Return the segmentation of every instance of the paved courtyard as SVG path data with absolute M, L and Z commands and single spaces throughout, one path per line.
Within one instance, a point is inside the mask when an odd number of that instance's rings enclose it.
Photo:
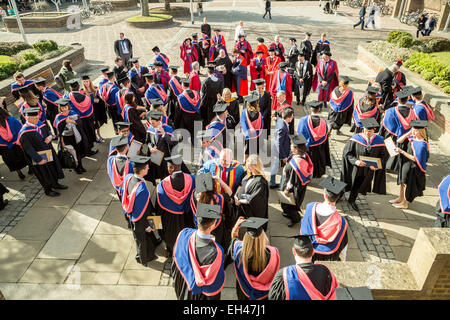
M 43 194 L 36 179 L 29 176 L 22 182 L 1 163 L 2 182 L 11 190 L 6 196 L 10 203 L 0 214 L 0 289 L 7 299 L 175 299 L 168 272 L 170 262 L 164 257 L 161 245 L 157 252 L 159 256 L 150 268 L 145 268 L 135 262 L 135 247 L 132 234 L 126 227 L 118 200 L 108 178 L 106 171 L 107 143 L 98 144 L 99 152 L 94 158 L 86 158 L 87 173 L 81 176 L 66 170 L 65 184 L 71 187 L 58 198 L 49 198 Z M 272 20 L 263 20 L 264 1 L 217 1 L 204 3 L 204 15 L 212 26 L 220 26 L 226 39 L 228 49 L 232 49 L 235 25 L 242 19 L 251 45 L 256 44 L 255 38 L 262 36 L 269 44 L 275 34 L 280 34 L 282 43 L 289 49 L 288 38 L 294 36 L 300 42 L 307 30 L 313 33 L 312 40 L 316 41 L 322 31 L 327 33 L 334 59 L 338 62 L 340 74 L 349 76 L 354 80 L 351 84 L 356 99 L 360 98 L 366 86 L 366 78 L 371 72 L 356 62 L 357 43 L 375 39 L 383 39 L 391 28 L 411 28 L 389 18 L 382 18 L 382 30 L 354 31 L 352 25 L 357 19 L 355 10 L 344 6 L 337 15 L 324 15 L 315 1 L 291 2 L 272 2 Z M 438 199 L 437 186 L 444 175 L 448 174 L 450 165 L 447 154 L 442 152 L 438 142 L 432 141 L 425 196 L 416 199 L 407 210 L 394 209 L 387 201 L 399 192 L 395 175 L 387 174 L 387 196 L 374 195 L 360 196 L 358 200 L 361 210 L 358 214 L 350 208 L 345 200 L 337 206 L 349 223 L 349 246 L 347 261 L 379 262 L 407 261 L 419 228 L 432 226 L 435 218 L 434 207 Z M 137 14 L 139 10 L 130 10 L 97 20 L 77 31 L 27 35 L 31 43 L 41 39 L 52 39 L 61 44 L 81 43 L 85 48 L 86 64 L 83 71 L 98 79 L 100 66 L 111 65 L 114 58 L 113 43 L 121 31 L 133 42 L 134 55 L 146 62 L 153 58 L 151 47 L 158 45 L 170 56 L 171 64 L 180 65 L 179 47 L 183 39 L 200 30 L 201 17 L 196 16 L 194 26 L 186 19 L 175 19 L 173 26 L 148 30 L 139 30 L 127 26 L 123 18 Z M 286 219 L 282 217 L 275 191 L 271 191 L 270 200 L 268 233 L 271 243 L 280 249 L 282 267 L 294 263 L 290 247 L 292 242 L 284 237 L 298 233 L 299 225 L 288 228 Z M 336 177 L 340 176 L 342 151 L 344 144 L 351 135 L 348 127 L 344 127 L 341 136 L 331 135 L 332 168 L 328 173 Z M 235 299 L 235 279 L 233 265 L 227 268 L 227 279 L 221 299 Z M 322 190 L 318 186 L 319 180 L 315 179 L 308 188 L 303 207 L 309 202 L 322 200 Z M 113 135 L 111 123 L 102 128 L 102 136 L 110 139 Z M 20 35 L 2 32 L 0 38 L 7 40 L 20 40 Z M 294 105 L 296 121 L 308 111 Z M 309 99 L 315 99 L 317 94 L 311 94 Z

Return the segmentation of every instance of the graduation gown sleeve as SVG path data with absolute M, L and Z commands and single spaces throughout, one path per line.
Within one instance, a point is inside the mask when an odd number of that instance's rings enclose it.
M 283 269 L 280 269 L 276 274 L 274 278 L 269 291 L 268 300 L 286 300 L 286 295 L 284 286 L 283 273 Z

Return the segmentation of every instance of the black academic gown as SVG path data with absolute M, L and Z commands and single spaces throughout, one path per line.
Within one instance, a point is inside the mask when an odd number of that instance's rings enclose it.
M 299 222 L 301 219 L 299 213 L 302 204 L 306 193 L 307 188 L 307 184 L 303 185 L 296 172 L 290 163 L 290 161 L 293 156 L 292 154 L 288 159 L 286 164 L 283 170 L 283 177 L 281 187 L 280 189 L 283 193 L 286 188 L 288 183 L 293 186 L 290 190 L 292 192 L 295 199 L 295 205 L 292 205 L 281 203 L 281 207 L 283 212 L 287 214 L 289 219 L 293 222 Z M 300 155 L 296 155 L 297 157 Z
M 107 112 L 107 108 L 105 102 L 99 96 L 96 87 L 96 92 L 90 94 L 93 104 L 95 123 L 95 127 L 96 129 L 107 123 L 108 119 Z M 96 103 L 94 99 L 98 100 Z
M 159 166 L 155 163 L 151 163 L 150 166 L 149 171 L 145 179 L 155 184 L 157 179 L 163 179 L 169 175 L 167 167 L 167 163 L 164 159 L 165 158 L 170 156 L 172 148 L 177 144 L 177 141 L 172 141 L 172 136 L 166 133 L 163 135 L 158 135 L 158 140 L 156 141 L 155 133 L 147 131 L 145 139 L 145 143 L 152 147 L 153 147 L 164 153 L 164 157 L 161 163 Z M 148 156 L 151 154 L 149 149 Z
M 90 150 L 91 149 L 93 148 L 95 142 L 97 141 L 95 129 L 95 117 L 93 112 L 91 115 L 87 117 L 81 118 L 82 125 L 86 134 Z M 72 92 L 73 94 L 74 99 L 79 103 L 81 103 L 85 100 L 86 96 L 84 93 L 78 92 Z
M 227 129 L 235 129 L 240 120 L 240 118 L 239 103 L 237 99 L 236 100 L 230 101 L 227 106 L 228 116 L 226 120 L 227 122 Z
M 140 219 L 131 223 L 134 238 L 136 245 L 136 249 L 137 253 L 135 257 L 136 261 L 142 265 L 147 266 L 147 263 L 151 261 L 156 258 L 155 251 L 158 242 L 153 232 L 147 232 L 144 230 L 150 226 L 147 216 L 152 216 L 154 210 L 151 201 L 149 201 L 146 210 Z M 140 180 L 133 176 L 128 184 L 127 193 L 130 194 L 134 187 Z
M 58 124 L 57 130 L 60 141 L 63 140 L 65 145 L 72 145 L 76 152 L 78 162 L 88 154 L 90 150 L 87 135 L 83 123 L 79 117 L 76 121 L 76 127 L 82 138 L 78 144 L 76 141 L 75 135 L 67 135 L 69 136 L 63 134 L 66 127 L 66 121 L 60 121 Z
M 385 110 L 390 106 L 394 99 L 393 98 L 393 90 L 392 86 L 394 75 L 387 67 L 386 69 L 380 72 L 377 76 L 375 81 L 381 85 L 382 103 L 381 107 L 383 111 L 384 110 Z
M 356 200 L 358 193 L 365 195 L 369 192 L 372 192 L 380 194 L 386 194 L 386 173 L 385 166 L 388 156 L 388 154 L 385 146 L 365 146 L 352 140 L 348 140 L 344 147 L 342 159 L 343 167 L 341 175 L 341 180 L 347 184 L 346 191 L 350 191 L 349 202 Z M 383 169 L 381 169 L 374 171 L 367 167 L 359 167 L 354 164 L 362 156 L 367 156 L 381 159 Z
M 134 136 L 136 140 L 142 143 L 145 141 L 146 135 L 146 129 L 143 124 L 140 115 L 144 112 L 146 112 L 145 109 L 138 109 L 134 107 L 133 107 L 129 109 L 128 114 L 128 118 L 130 125 L 130 130 L 131 132 Z
M 165 210 L 156 202 L 156 206 L 158 215 L 161 215 L 161 221 L 163 228 L 160 232 L 160 234 L 166 245 L 166 249 L 172 257 L 173 248 L 179 233 L 182 229 L 189 227 L 194 227 L 194 223 L 192 214 L 191 210 L 182 214 L 174 214 Z M 173 188 L 178 191 L 182 191 L 185 187 L 184 182 L 184 177 L 181 171 L 172 174 L 170 178 Z M 184 201 L 190 201 L 190 198 L 188 198 Z
M 331 161 L 329 145 L 329 137 L 327 137 L 326 141 L 321 144 L 317 146 L 309 147 L 308 153 L 310 157 L 312 162 L 314 165 L 313 178 L 319 178 L 323 176 L 326 172 L 326 166 L 331 167 Z M 313 115 L 312 118 L 313 127 L 316 128 L 320 123 L 319 117 Z
M 330 272 L 327 267 L 322 265 L 318 265 L 311 263 L 304 263 L 302 264 L 298 264 L 307 275 L 313 284 L 316 289 L 323 295 L 327 295 L 331 289 L 332 283 L 332 277 Z M 280 269 L 275 276 L 270 289 L 268 299 L 271 300 L 286 300 L 286 290 L 284 281 L 283 276 L 283 269 Z
M 0 154 L 2 158 L 3 161 L 8 168 L 10 172 L 16 171 L 21 169 L 27 166 L 27 161 L 23 152 L 21 148 L 16 144 L 10 149 L 9 149 L 5 146 L 0 146 Z
M 221 65 L 225 65 L 226 72 L 224 75 L 224 82 L 223 87 L 231 90 L 232 88 L 233 77 L 232 72 L 232 66 L 233 64 L 231 60 L 228 56 L 224 57 L 225 58 L 218 57 L 215 59 L 216 63 L 217 66 Z
M 313 51 L 313 47 L 311 41 L 306 39 L 302 41 L 300 47 L 300 52 L 304 53 L 305 55 L 305 59 L 309 61 L 311 60 L 312 53 Z
M 398 185 L 402 184 L 406 185 L 405 197 L 407 201 L 411 203 L 417 197 L 423 196 L 423 192 L 426 187 L 426 177 L 425 173 L 421 170 L 416 162 L 410 160 L 402 155 L 398 155 L 398 170 L 397 183 Z M 412 146 L 410 141 L 407 138 L 404 143 L 406 147 L 405 151 L 411 155 L 413 154 Z
M 178 97 L 174 92 L 172 89 L 171 85 L 169 85 L 168 88 L 168 93 L 169 91 L 168 97 L 168 101 L 167 114 L 168 118 L 172 121 L 174 121 L 175 117 L 176 110 L 178 105 Z M 181 83 L 181 79 L 179 76 L 175 76 L 175 77 L 179 83 Z
M 263 129 L 267 130 L 267 137 L 271 136 L 270 135 L 271 129 L 271 122 L 272 116 L 271 118 L 272 104 L 272 97 L 269 92 L 265 91 L 264 92 L 259 102 L 260 111 L 263 118 Z
M 191 141 L 193 145 L 194 143 L 195 136 L 194 133 L 194 125 L 195 121 L 202 121 L 202 116 L 198 113 L 189 113 L 182 110 L 178 103 L 175 115 L 174 124 L 174 128 L 176 129 L 180 129 L 180 128 L 188 130 L 191 136 Z M 187 92 L 191 99 L 192 98 L 194 97 L 192 90 L 188 89 Z
M 305 60 L 302 66 L 299 60 L 295 64 L 295 73 L 294 71 L 295 78 L 293 79 L 294 87 L 294 91 L 296 98 L 297 102 L 300 102 L 300 97 L 303 104 L 304 104 L 308 95 L 309 95 L 312 87 L 313 71 L 312 65 L 309 61 Z M 303 86 L 303 92 L 300 91 Z M 304 81 L 300 83 L 300 79 Z M 306 62 L 306 67 L 304 66 Z
M 217 102 L 217 95 L 222 93 L 223 87 L 223 83 L 219 79 L 214 76 L 209 76 L 204 82 L 201 87 L 201 97 L 200 110 L 204 128 L 209 124 L 214 117 L 214 113 L 213 110 L 214 106 Z
M 56 116 L 59 112 L 58 109 L 58 105 L 55 104 L 45 99 L 43 99 L 39 102 L 45 107 L 46 113 L 46 117 L 50 124 L 53 129 L 53 131 L 55 134 L 56 135 L 57 134 L 55 129 L 57 129 L 52 125 L 54 124 L 54 120 Z
M 238 215 L 246 217 L 255 217 L 268 218 L 268 204 L 269 192 L 268 183 L 266 179 L 262 176 L 252 176 L 250 177 L 246 176 L 242 181 L 240 186 L 236 194 L 240 200 L 242 194 L 249 194 L 251 197 L 247 204 L 242 204 L 239 206 L 237 206 L 238 210 Z M 267 223 L 264 228 L 265 232 L 267 229 Z M 246 190 L 247 183 L 248 185 L 247 190 Z
M 203 294 L 192 294 L 189 290 L 187 285 L 182 275 L 176 266 L 175 262 L 172 262 L 171 274 L 174 280 L 174 287 L 176 295 L 178 300 L 220 300 L 221 292 L 216 295 L 212 296 L 207 296 Z M 195 252 L 198 262 L 200 266 L 212 264 L 217 256 L 217 249 L 215 245 L 213 240 L 207 239 L 203 239 L 196 235 L 195 244 Z
M 20 142 L 25 154 L 27 161 L 32 168 L 33 172 L 45 191 L 55 187 L 58 183 L 58 179 L 64 179 L 64 174 L 62 168 L 52 144 L 46 144 L 44 139 L 50 135 L 49 129 L 45 125 L 41 129 L 41 134 L 36 131 L 24 132 L 20 138 Z M 42 157 L 37 152 L 45 150 L 52 150 L 53 161 L 47 163 L 42 165 L 32 164 L 33 160 L 36 163 L 41 161 Z
M 131 80 L 131 89 L 135 95 L 136 98 L 139 102 L 145 95 L 145 91 L 143 92 L 139 92 L 138 89 L 145 86 L 146 84 L 145 77 L 142 75 L 149 73 L 148 67 L 144 67 L 143 66 L 142 71 L 139 75 L 135 67 L 134 67 L 129 71 L 135 74 L 134 75 L 130 80 Z
M 249 139 L 244 141 L 244 154 L 249 154 L 247 155 L 254 154 L 261 154 L 265 147 L 264 142 L 264 140 L 261 135 L 258 138 L 254 139 Z M 246 112 L 250 121 L 254 121 L 258 119 L 259 113 L 260 112 L 247 111 Z
M 436 217 L 435 223 L 434 224 L 434 228 L 450 228 L 450 214 L 443 213 L 441 208 L 440 201 L 441 200 L 438 200 L 435 207 Z
M 349 108 L 342 112 L 334 112 L 332 108 L 330 108 L 328 116 L 328 118 L 331 129 L 335 129 L 338 130 L 345 124 L 351 126 L 352 122 L 354 107 L 354 100 Z M 339 90 L 339 86 L 337 86 L 334 90 L 335 93 L 338 98 L 342 95 L 340 91 Z

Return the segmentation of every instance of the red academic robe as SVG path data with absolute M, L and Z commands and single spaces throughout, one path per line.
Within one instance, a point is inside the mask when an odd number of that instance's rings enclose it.
M 283 62 L 285 61 L 285 59 L 284 55 L 285 51 L 284 47 L 281 43 L 281 42 L 278 43 L 278 47 L 275 43 L 276 42 L 272 42 L 269 46 L 269 48 L 274 48 L 277 52 L 277 50 L 280 51 L 279 55 L 275 54 L 280 57 L 282 63 Z
M 322 89 L 318 75 L 319 73 L 323 79 L 325 59 L 319 59 L 316 69 L 316 72 L 313 78 L 312 88 L 315 93 L 317 88 L 319 89 L 318 101 L 324 101 L 329 102 L 331 97 L 331 93 L 333 92 L 334 88 L 339 85 L 339 73 L 337 64 L 335 60 L 331 59 L 329 61 L 327 73 L 327 77 L 328 79 L 333 72 L 335 76 L 332 79 L 328 84 L 327 88 Z
M 245 53 L 245 58 L 248 66 L 250 64 L 251 60 L 253 57 L 253 53 L 252 48 L 250 44 L 247 40 L 243 39 L 245 40 L 241 42 L 239 40 L 235 45 L 235 49 L 236 47 L 239 51 L 242 47 L 244 47 L 248 49 Z
M 263 57 L 265 59 L 269 56 L 268 51 L 268 49 L 266 45 L 262 43 L 260 44 L 258 44 L 255 51 L 254 56 L 254 57 L 258 56 L 256 54 L 257 51 L 262 51 L 264 52 Z
M 185 74 L 189 74 L 192 70 L 192 64 L 193 62 L 198 60 L 197 50 L 196 50 L 194 46 L 187 46 L 183 43 L 180 47 L 180 57 L 182 61 L 183 59 L 184 65 L 184 72 Z
M 264 58 L 262 58 L 259 62 L 257 58 L 253 58 L 250 63 L 250 70 L 251 80 L 250 89 L 251 91 L 255 90 L 256 85 L 253 82 L 253 80 L 259 79 L 263 78 L 262 79 L 266 80 L 266 74 L 265 70 L 266 62 Z M 262 67 L 260 71 L 256 70 L 257 66 L 258 66 Z
M 247 64 L 245 58 L 241 55 L 238 56 L 233 59 L 233 64 L 238 58 L 240 61 L 239 65 L 235 68 L 236 70 L 236 74 L 234 74 L 235 80 L 232 85 L 232 92 L 236 92 L 240 96 L 247 96 L 248 94 L 248 85 L 247 68 Z M 235 88 L 237 84 L 238 88 Z
M 271 82 L 275 75 L 278 70 L 278 65 L 281 61 L 279 57 L 274 56 L 272 62 L 270 57 L 267 58 L 265 62 L 266 64 L 265 70 L 266 78 L 266 91 L 269 91 L 271 87 Z M 268 74 L 272 71 L 275 72 L 272 74 Z
M 272 96 L 272 109 L 276 109 L 277 107 L 277 100 L 276 96 L 278 87 L 278 83 L 277 79 L 279 79 L 280 85 L 282 84 L 282 79 L 283 81 L 284 74 L 286 74 L 285 83 L 286 100 L 291 104 L 292 102 L 292 79 L 290 75 L 287 71 L 284 71 L 278 70 L 275 74 L 272 80 L 270 88 L 270 92 Z
M 195 90 L 200 91 L 201 89 L 201 82 L 198 73 L 194 71 L 192 71 L 189 76 L 190 82 L 190 86 L 188 87 L 192 90 Z

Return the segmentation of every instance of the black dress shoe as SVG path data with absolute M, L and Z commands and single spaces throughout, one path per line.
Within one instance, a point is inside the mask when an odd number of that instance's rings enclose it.
M 0 211 L 4 209 L 7 205 L 9 202 L 8 200 L 3 200 L 0 206 Z
M 288 216 L 288 214 L 284 212 L 282 212 L 282 216 L 287 218 Z
M 88 171 L 83 167 L 81 167 L 81 171 L 84 173 Z
M 79 174 L 83 174 L 83 172 L 81 168 L 77 167 L 75 170 L 76 173 Z
M 63 190 L 68 189 L 68 186 L 64 185 L 58 183 L 54 188 L 57 189 Z
M 19 172 L 18 175 L 21 180 L 25 179 L 25 175 L 21 172 Z
M 60 193 L 53 190 L 49 190 L 51 191 L 46 191 L 45 193 L 47 196 L 54 197 L 60 196 Z
M 98 149 L 96 150 L 90 150 L 90 152 L 86 155 L 88 156 L 92 156 L 98 153 Z
M 161 244 L 162 243 L 162 239 L 160 238 L 158 238 L 155 243 L 155 246 L 157 246 Z
M 274 184 L 276 185 L 270 185 L 269 188 L 271 189 L 275 189 L 279 188 L 279 184 Z
M 295 222 L 292 221 L 288 223 L 288 227 L 291 227 L 298 223 L 298 222 L 299 221 Z
M 34 173 L 31 167 L 29 167 L 28 172 L 29 175 L 35 174 Z
M 359 209 L 356 203 L 353 201 L 354 202 L 349 202 L 351 207 L 356 211 L 359 212 Z

